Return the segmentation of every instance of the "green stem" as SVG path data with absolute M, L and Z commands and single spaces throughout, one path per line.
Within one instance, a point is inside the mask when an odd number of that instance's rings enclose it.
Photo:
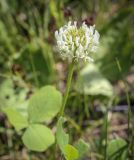
M 104 159 L 107 160 L 107 149 L 108 135 L 108 108 L 106 111 L 105 124 L 105 150 Z
M 74 68 L 74 64 L 75 64 L 74 60 L 73 60 L 70 66 L 67 80 L 67 84 L 65 92 L 63 99 L 62 108 L 61 106 L 60 116 L 63 116 L 64 114 L 64 112 L 66 104 L 68 97 L 71 84 L 73 74 Z

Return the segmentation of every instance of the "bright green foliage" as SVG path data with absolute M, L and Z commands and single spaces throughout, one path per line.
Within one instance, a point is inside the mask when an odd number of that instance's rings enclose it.
M 69 135 L 65 133 L 62 127 L 63 122 L 64 124 L 64 119 L 65 118 L 61 117 L 60 118 L 58 121 L 57 125 L 57 129 L 56 136 L 57 142 L 63 154 L 64 154 L 64 148 L 69 142 Z
M 49 120 L 55 116 L 59 111 L 61 106 L 62 98 L 61 94 L 55 88 L 51 86 L 47 86 L 42 88 L 38 91 L 31 97 L 29 106 L 28 111 L 28 117 L 29 123 L 26 118 L 21 115 L 17 110 L 10 108 L 5 108 L 4 111 L 7 115 L 11 123 L 15 128 L 18 131 L 24 128 L 27 128 L 22 137 L 22 140 L 29 150 L 38 151 L 42 151 L 46 150 L 49 146 L 53 144 L 55 140 L 55 138 L 51 130 L 45 126 L 44 126 L 38 123 L 47 120 Z
M 64 149 L 64 152 L 66 160 L 74 160 L 78 159 L 79 155 L 78 150 L 76 148 L 69 144 L 67 144 Z
M 28 112 L 30 122 L 42 122 L 46 120 L 49 120 L 55 116 L 59 111 L 61 107 L 62 100 L 62 96 L 60 92 L 57 91 L 54 87 L 50 86 L 45 86 L 47 87 L 43 87 L 32 96 L 29 103 Z
M 25 117 L 18 111 L 10 107 L 11 108 L 7 107 L 4 109 L 3 110 L 6 114 L 7 115 L 10 122 L 15 128 L 18 132 L 20 130 L 27 127 L 28 126 L 28 122 L 26 117 Z
M 79 156 L 80 158 L 84 156 L 88 151 L 89 149 L 89 145 L 81 139 L 76 143 L 75 148 L 76 146 L 76 148 L 79 152 Z
M 127 156 L 127 154 L 126 156 L 127 150 L 126 149 L 127 145 L 126 141 L 120 138 L 116 138 L 118 139 L 111 140 L 108 145 L 107 152 L 107 153 L 109 160 L 115 160 L 115 157 L 117 159 L 118 157 L 118 160 L 126 160 Z
M 44 126 L 40 124 L 31 124 L 27 129 L 24 134 L 22 138 L 22 139 L 24 143 L 27 147 L 29 149 L 35 151 L 42 151 L 46 150 L 49 146 L 53 144 L 55 140 L 54 136 L 51 130 L 45 126 Z
M 84 94 L 96 96 L 97 95 L 101 95 L 109 97 L 111 97 L 113 93 L 112 85 L 110 84 L 108 80 L 103 77 L 96 66 L 93 64 L 89 64 L 80 72 L 80 76 L 78 78 L 76 85 L 76 90 L 81 93 L 85 93 Z

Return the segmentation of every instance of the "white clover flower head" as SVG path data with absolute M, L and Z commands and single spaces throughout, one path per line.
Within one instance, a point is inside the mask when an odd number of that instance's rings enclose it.
M 89 27 L 83 22 L 81 27 L 78 27 L 76 21 L 73 22 L 69 21 L 68 24 L 60 28 L 58 32 L 57 30 L 55 33 L 55 37 L 57 41 L 57 45 L 63 59 L 64 58 L 68 58 L 70 62 L 73 59 L 77 59 L 75 60 L 83 59 L 86 61 L 93 61 L 93 60 L 90 55 L 97 50 L 99 42 L 99 38 L 100 36 L 97 30 L 95 30 L 95 26 L 91 26 Z

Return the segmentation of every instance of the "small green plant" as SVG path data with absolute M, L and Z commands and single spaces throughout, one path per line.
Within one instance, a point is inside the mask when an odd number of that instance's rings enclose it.
M 65 133 L 62 127 L 64 120 L 64 112 L 69 93 L 70 88 L 74 69 L 75 65 L 80 59 L 89 62 L 93 61 L 90 55 L 93 52 L 95 52 L 99 43 L 99 34 L 93 26 L 88 27 L 84 22 L 81 27 L 77 27 L 77 22 L 70 22 L 58 31 L 55 32 L 55 35 L 57 42 L 58 47 L 61 54 L 62 58 L 67 58 L 69 61 L 69 65 L 70 67 L 68 75 L 66 90 L 62 102 L 62 97 L 61 93 L 51 86 L 47 86 L 43 87 L 36 92 L 30 98 L 28 107 L 27 112 L 27 116 L 23 116 L 21 113 L 14 109 L 8 107 L 3 110 L 7 115 L 11 124 L 15 127 L 16 131 L 24 130 L 22 137 L 22 141 L 29 150 L 36 151 L 40 151 L 38 152 L 44 151 L 55 142 L 55 137 L 51 129 L 50 129 L 45 125 L 41 124 L 50 120 L 54 117 L 59 113 L 58 118 L 56 136 L 56 141 L 60 149 L 62 154 L 66 160 L 74 160 L 82 158 L 85 153 L 89 150 L 89 145 L 80 139 L 74 146 L 69 143 L 69 135 Z
M 60 148 L 62 153 L 64 156 L 66 160 L 75 160 L 81 158 L 86 151 L 87 151 L 89 147 L 88 146 L 84 141 L 80 141 L 75 148 L 74 146 L 73 146 L 69 144 L 69 135 L 65 134 L 63 130 L 62 129 L 63 118 L 67 100 L 68 98 L 70 88 L 74 69 L 76 63 L 80 61 L 84 61 L 93 62 L 93 58 L 92 60 L 91 55 L 92 52 L 96 52 L 99 42 L 99 34 L 97 30 L 95 30 L 95 26 L 92 26 L 88 27 L 84 22 L 81 27 L 77 27 L 77 22 L 72 23 L 71 20 L 68 24 L 62 27 L 57 31 L 55 32 L 55 36 L 57 41 L 57 45 L 60 52 L 62 58 L 64 59 L 68 59 L 69 63 L 69 70 L 68 75 L 67 84 L 65 92 L 63 99 L 62 106 L 59 115 L 60 117 L 58 121 L 57 132 L 57 142 Z
M 96 52 L 99 44 L 99 34 L 97 30 L 95 30 L 95 26 L 88 27 L 84 22 L 79 28 L 76 22 L 68 22 L 68 24 L 62 27 L 57 31 L 55 32 L 55 36 L 57 43 L 57 47 L 60 54 L 63 59 L 67 59 L 69 68 L 67 82 L 65 92 L 63 98 L 61 93 L 54 87 L 49 85 L 42 87 L 38 90 L 30 97 L 28 106 L 27 111 L 25 116 L 21 114 L 18 110 L 9 107 L 2 109 L 7 116 L 10 122 L 15 128 L 17 132 L 21 131 L 22 135 L 22 140 L 24 144 L 30 151 L 34 151 L 41 152 L 45 151 L 51 146 L 55 143 L 54 147 L 56 148 L 58 146 L 62 157 L 67 160 L 80 160 L 84 157 L 86 153 L 90 152 L 90 145 L 80 138 L 73 144 L 71 144 L 69 134 L 66 133 L 63 126 L 66 119 L 65 110 L 67 103 L 71 86 L 72 79 L 75 67 L 78 63 L 85 62 L 89 62 L 88 66 L 81 71 L 74 88 L 77 91 L 82 94 L 89 95 L 100 95 L 110 97 L 113 95 L 112 87 L 108 80 L 105 79 L 99 72 L 96 66 L 92 63 L 94 57 L 92 53 Z M 101 153 L 100 159 L 109 160 L 126 160 L 128 154 L 127 149 L 128 145 L 124 139 L 118 138 L 108 141 L 108 109 L 104 121 L 104 131 L 101 139 L 101 143 L 106 143 L 103 145 L 106 150 L 98 153 Z M 55 126 L 57 127 L 55 132 L 46 125 L 56 116 Z M 36 42 L 32 41 L 28 47 L 29 53 L 33 51 L 31 47 L 35 47 Z M 57 19 L 57 25 L 59 26 L 60 24 L 58 20 L 59 18 L 55 11 L 53 16 Z M 53 6 L 54 1 L 51 1 L 51 6 L 50 10 L 57 10 Z M 35 79 L 38 85 L 38 80 L 35 73 Z M 33 71 L 35 68 L 33 64 Z M 42 45 L 42 42 L 39 43 Z
M 77 22 L 71 23 L 73 22 L 68 22 L 70 23 L 59 29 L 61 30 L 55 32 L 55 35 L 57 42 L 58 47 L 63 58 L 68 58 L 70 67 L 68 76 L 66 89 L 62 102 L 62 97 L 61 93 L 51 86 L 47 86 L 43 87 L 36 92 L 30 98 L 28 107 L 27 112 L 27 116 L 23 116 L 20 112 L 14 109 L 8 107 L 3 110 L 7 115 L 11 123 L 15 128 L 17 132 L 23 129 L 24 131 L 22 135 L 22 140 L 25 145 L 29 150 L 36 151 L 44 151 L 55 142 L 55 137 L 51 129 L 50 129 L 45 125 L 41 124 L 48 121 L 57 115 L 59 111 L 59 116 L 57 124 L 56 138 L 56 142 L 58 143 L 60 149 L 66 160 L 73 160 L 81 158 L 84 154 L 88 151 L 89 147 L 82 139 L 78 141 L 75 146 L 69 144 L 69 135 L 64 132 L 62 125 L 64 122 L 64 112 L 69 93 L 72 77 L 75 65 L 80 59 L 86 61 L 93 61 L 90 55 L 91 53 L 96 51 L 99 41 L 99 33 L 92 26 L 88 27 L 84 22 L 81 27 L 77 28 Z

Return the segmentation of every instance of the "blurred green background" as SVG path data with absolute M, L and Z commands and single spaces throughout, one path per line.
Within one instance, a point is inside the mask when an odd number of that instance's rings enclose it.
M 93 55 L 95 60 L 94 64 L 79 64 L 75 69 L 74 78 L 70 96 L 68 102 L 68 106 L 66 111 L 68 116 L 67 118 L 70 124 L 67 124 L 73 143 L 80 135 L 91 144 L 90 154 L 86 158 L 92 160 L 101 159 L 103 152 L 103 141 L 104 135 L 100 133 L 103 132 L 103 121 L 106 109 L 109 106 L 111 119 L 109 133 L 109 139 L 116 137 L 120 137 L 127 141 L 127 116 L 128 102 L 125 93 L 129 94 L 130 103 L 133 110 L 134 102 L 134 0 L 0 0 L 0 160 L 21 160 L 36 159 L 34 160 L 45 159 L 53 159 L 50 153 L 53 151 L 53 147 L 44 153 L 29 153 L 22 143 L 20 137 L 14 130 L 1 110 L 5 107 L 14 107 L 25 115 L 29 98 L 36 89 L 48 84 L 54 85 L 63 93 L 65 89 L 68 66 L 68 62 L 62 60 L 57 50 L 54 36 L 54 32 L 70 20 L 72 21 L 76 20 L 80 25 L 84 20 L 88 26 L 95 24 L 100 34 L 100 46 L 97 52 Z M 127 160 L 122 158 L 116 160 Z

